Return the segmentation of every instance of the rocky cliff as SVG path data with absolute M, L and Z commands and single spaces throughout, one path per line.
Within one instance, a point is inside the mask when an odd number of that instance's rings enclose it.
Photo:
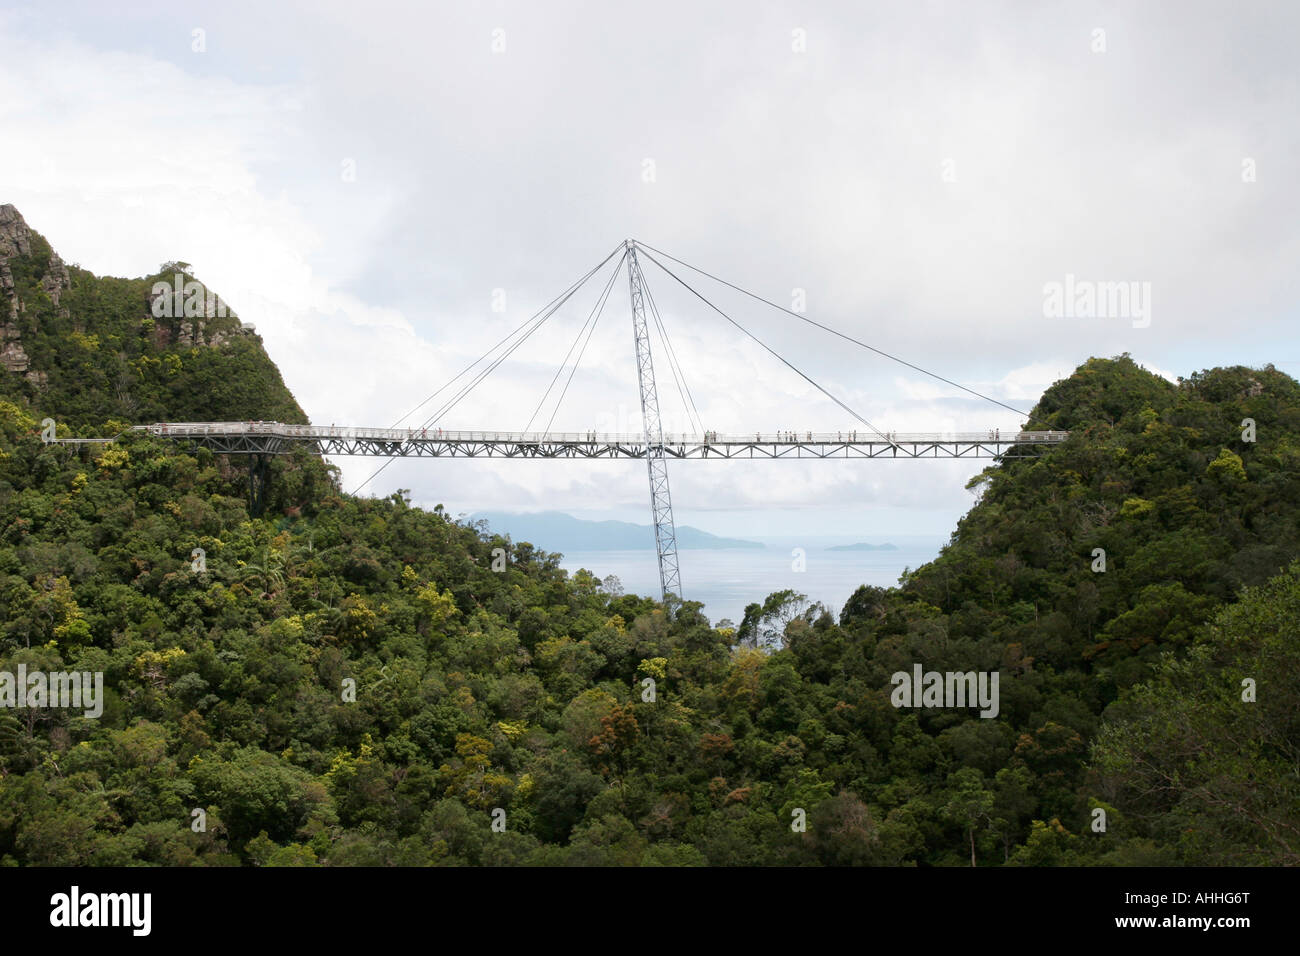
M 72 425 L 98 425 L 108 421 L 152 421 L 166 418 L 306 420 L 251 325 L 245 325 L 222 299 L 202 284 L 182 261 L 164 264 L 155 275 L 136 279 L 98 277 L 76 266 L 68 266 L 12 204 L 0 206 L 0 395 Z
M 0 314 L 7 316 L 0 330 L 0 361 L 8 372 L 22 374 L 36 385 L 45 385 L 45 373 L 29 368 L 30 360 L 23 346 L 19 320 L 27 305 L 19 294 L 9 261 L 15 257 L 31 257 L 33 253 L 33 233 L 13 204 L 0 205 L 0 296 Z M 71 279 L 67 268 L 58 254 L 50 250 L 45 257 L 43 248 L 36 254 L 44 259 L 38 287 L 54 307 L 59 307 L 63 291 L 70 287 Z M 63 307 L 61 314 L 66 317 L 67 309 Z

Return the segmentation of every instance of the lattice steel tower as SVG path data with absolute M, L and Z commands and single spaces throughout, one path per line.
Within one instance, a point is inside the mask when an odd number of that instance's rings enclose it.
M 642 412 L 645 432 L 646 454 L 662 597 L 665 601 L 671 591 L 681 600 L 682 596 L 676 543 L 660 413 L 645 308 L 643 278 L 637 258 L 635 241 L 625 240 Z

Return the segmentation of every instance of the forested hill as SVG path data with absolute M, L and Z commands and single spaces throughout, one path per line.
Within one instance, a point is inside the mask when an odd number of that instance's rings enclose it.
M 891 590 L 862 587 L 836 618 L 788 593 L 756 598 L 739 631 L 713 629 L 692 602 L 678 607 L 604 591 L 589 574 L 566 575 L 554 556 L 412 507 L 400 493 L 381 500 L 345 497 L 317 458 L 280 461 L 266 517 L 249 519 L 238 468 L 147 436 L 81 449 L 42 444 L 37 423 L 45 415 L 89 430 L 112 418 L 291 418 L 297 408 L 253 338 L 239 333 L 203 347 L 139 333 L 151 283 L 96 279 L 70 272 L 57 303 L 47 285 L 53 259 L 35 241 L 5 259 L 22 299 L 17 327 L 29 368 L 7 370 L 0 410 L 0 670 L 102 672 L 107 699 L 97 720 L 68 709 L 0 709 L 0 862 L 24 864 L 604 864 L 615 865 L 842 864 L 939 865 L 1297 862 L 1300 575 L 1296 521 L 1300 495 L 1300 387 L 1277 370 L 1220 369 L 1171 385 L 1124 358 L 1090 361 L 1046 393 L 1035 414 L 1073 436 L 1040 459 L 1004 462 L 976 480 L 983 494 L 940 557 Z M 998 673 L 1000 710 L 894 707 L 891 675 L 913 669 Z M 178 377 L 227 379 L 227 391 L 172 386 Z M 119 358 L 136 376 L 122 397 L 112 373 Z
M 1228 368 L 1199 373 L 1176 386 L 1123 359 L 1090 361 L 1050 389 L 1032 413 L 1039 420 L 1072 433 L 1069 442 L 1043 458 L 1011 461 L 986 471 L 969 485 L 982 494 L 979 504 L 962 520 L 944 554 L 909 578 L 902 595 L 939 608 L 949 637 L 987 641 L 1057 670 L 1080 669 L 1092 673 L 1103 698 L 1142 675 L 1161 649 L 1184 646 L 1201 623 L 1245 586 L 1262 584 L 1300 553 L 1300 385 L 1277 369 Z M 857 620 L 863 615 L 850 609 L 845 618 Z
M 277 420 L 303 424 L 307 420 L 252 328 L 243 325 L 228 305 L 195 278 L 185 262 L 166 263 L 154 276 L 132 279 L 100 277 L 64 261 L 11 204 L 0 207 L 0 397 L 48 410 L 61 426 L 99 426 L 109 421 L 139 423 L 166 420 Z

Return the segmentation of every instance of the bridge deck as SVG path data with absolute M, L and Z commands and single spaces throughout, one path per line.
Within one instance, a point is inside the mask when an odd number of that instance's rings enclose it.
M 158 423 L 132 429 L 163 437 L 191 442 L 224 454 L 283 454 L 300 445 L 326 455 L 350 455 L 396 457 L 609 458 L 645 458 L 646 442 L 644 435 L 596 433 L 540 433 L 414 429 L 387 429 L 283 424 L 274 422 Z M 872 433 L 860 431 L 747 433 L 743 434 L 664 434 L 664 455 L 676 459 L 927 458 L 1031 457 L 1041 453 L 1043 447 L 1064 442 L 1069 432 L 1045 431 L 1008 433 L 993 430 L 975 433 Z

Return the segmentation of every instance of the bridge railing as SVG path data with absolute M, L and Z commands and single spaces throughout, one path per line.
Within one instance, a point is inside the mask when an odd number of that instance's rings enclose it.
M 645 435 L 638 433 L 566 432 L 552 433 L 445 430 L 440 428 L 409 428 L 387 429 L 340 426 L 301 425 L 261 421 L 255 422 L 190 422 L 157 423 L 135 428 L 155 435 L 175 437 L 262 435 L 288 438 L 373 440 L 395 442 L 424 441 L 479 442 L 534 444 L 611 444 L 640 446 L 645 444 Z M 1028 443 L 1059 443 L 1069 436 L 1065 431 L 1025 431 L 1015 432 L 993 429 L 982 432 L 911 433 L 858 430 L 838 430 L 834 432 L 782 431 L 727 434 L 710 432 L 706 434 L 666 433 L 661 438 L 668 445 L 748 444 L 932 443 L 992 442 L 997 444 Z

